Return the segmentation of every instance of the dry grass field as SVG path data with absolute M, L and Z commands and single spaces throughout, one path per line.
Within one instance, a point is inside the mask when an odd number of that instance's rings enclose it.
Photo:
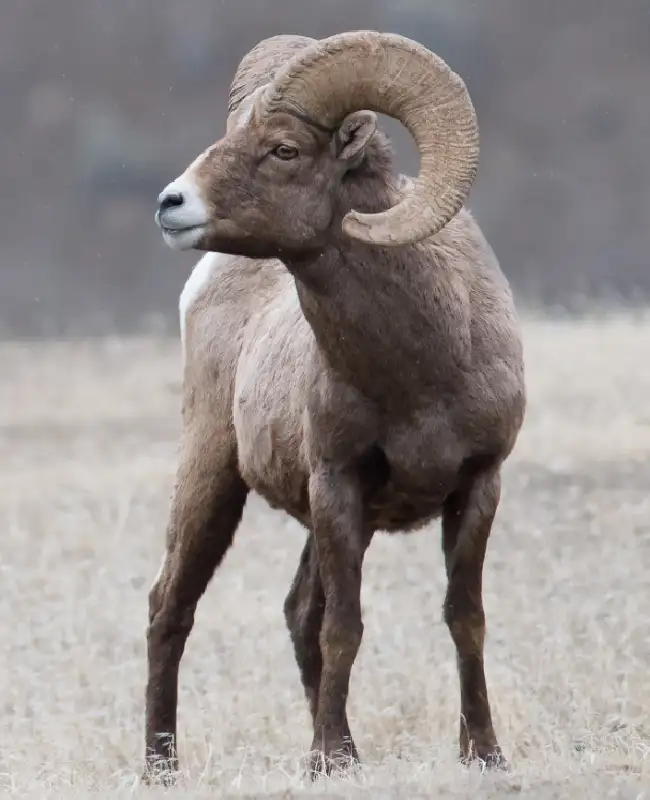
M 406 537 L 376 536 L 364 572 L 365 639 L 353 674 L 350 705 L 352 726 L 366 766 L 355 778 L 324 780 L 312 787 L 301 779 L 300 759 L 312 736 L 281 608 L 305 537 L 297 525 L 252 496 L 235 544 L 201 604 L 181 669 L 180 740 L 183 780 L 173 797 L 523 798 L 530 800 L 650 797 L 650 318 L 617 317 L 580 323 L 529 319 L 525 325 L 530 405 L 524 430 L 505 471 L 503 496 L 486 562 L 487 672 L 498 734 L 513 767 L 509 775 L 483 775 L 455 763 L 459 700 L 453 648 L 442 618 L 444 579 L 438 525 Z M 141 338 L 94 342 L 0 345 L 0 794 L 24 798 L 159 797 L 167 790 L 140 786 L 147 591 L 160 561 L 179 430 L 179 342 Z

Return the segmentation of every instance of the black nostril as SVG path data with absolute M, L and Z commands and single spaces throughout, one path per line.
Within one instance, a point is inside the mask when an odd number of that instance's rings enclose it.
M 169 209 L 183 205 L 184 201 L 184 196 L 180 193 L 169 193 L 162 197 L 159 202 L 159 211 L 163 212 Z

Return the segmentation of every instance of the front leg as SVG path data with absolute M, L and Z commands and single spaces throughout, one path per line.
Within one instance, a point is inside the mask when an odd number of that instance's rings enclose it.
M 482 573 L 487 544 L 500 496 L 500 476 L 497 468 L 474 477 L 448 499 L 443 514 L 442 527 L 448 586 L 444 609 L 446 621 L 456 647 L 460 684 L 461 706 L 460 733 L 460 757 L 465 764 L 477 759 L 491 767 L 508 768 L 497 740 L 493 726 L 484 669 L 485 618 L 482 599 Z
M 315 711 L 311 764 L 312 776 L 324 771 L 329 773 L 334 766 L 344 767 L 358 760 L 358 753 L 348 726 L 346 708 L 351 670 L 361 643 L 363 631 L 360 599 L 362 560 L 370 538 L 364 531 L 363 502 L 358 476 L 353 470 L 321 465 L 310 476 L 309 491 L 313 531 L 319 572 L 325 599 L 325 606 L 320 633 L 320 649 L 322 657 L 320 684 Z
M 194 436 L 190 431 L 185 433 L 168 528 L 165 559 L 149 595 L 149 624 L 147 634 L 147 676 L 145 722 L 145 768 L 142 779 L 147 783 L 158 780 L 166 784 L 173 784 L 178 766 L 176 735 L 179 669 L 186 642 L 193 626 L 197 605 L 215 571 L 231 544 L 242 514 L 248 490 L 235 468 L 234 449 L 228 441 L 220 441 L 216 434 L 210 440 L 200 428 Z
M 318 567 L 317 554 L 314 535 L 309 531 L 295 577 L 284 604 L 284 614 L 294 647 L 295 655 L 313 723 L 315 723 L 318 710 L 318 701 L 323 663 L 320 642 L 320 637 L 325 607 L 325 597 Z M 349 736 L 349 728 L 346 720 L 345 729 Z

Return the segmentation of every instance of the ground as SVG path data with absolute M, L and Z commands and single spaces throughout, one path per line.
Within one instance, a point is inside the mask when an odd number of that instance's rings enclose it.
M 453 648 L 442 618 L 444 574 L 438 525 L 406 537 L 377 536 L 370 549 L 364 575 L 365 638 L 352 676 L 350 720 L 366 767 L 359 777 L 308 785 L 301 780 L 300 757 L 312 740 L 307 713 L 281 607 L 305 537 L 298 525 L 251 497 L 235 544 L 201 604 L 181 669 L 180 742 L 184 784 L 174 796 L 194 797 L 507 798 L 650 798 L 650 317 L 627 317 L 579 322 L 525 319 L 529 407 L 524 430 L 505 470 L 503 495 L 488 552 L 484 588 L 488 630 L 486 665 L 497 732 L 513 766 L 510 776 L 482 776 L 455 763 L 459 700 Z M 95 342 L 0 345 L 0 639 L 0 793 L 26 798 L 159 796 L 164 790 L 141 787 L 147 591 L 160 562 L 179 431 L 180 346 L 176 340 L 118 339 Z

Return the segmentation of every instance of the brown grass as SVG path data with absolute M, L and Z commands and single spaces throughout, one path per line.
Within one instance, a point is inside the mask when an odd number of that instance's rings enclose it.
M 180 742 L 185 781 L 176 796 L 334 797 L 549 798 L 650 798 L 650 321 L 621 318 L 579 323 L 528 320 L 525 327 L 530 401 L 525 429 L 505 472 L 503 499 L 488 554 L 484 587 L 488 624 L 487 669 L 498 733 L 514 768 L 509 776 L 482 776 L 455 763 L 459 699 L 453 649 L 440 615 L 445 583 L 437 528 L 403 537 L 377 536 L 368 557 L 364 584 L 365 640 L 353 674 L 350 706 L 353 729 L 366 764 L 360 776 L 308 786 L 300 777 L 300 756 L 311 741 L 307 713 L 282 614 L 282 602 L 297 563 L 304 535 L 297 525 L 252 497 L 235 545 L 200 606 L 181 673 Z M 179 343 L 140 339 L 71 344 L 0 346 L 0 606 L 0 709 L 0 793 L 28 798 L 157 796 L 165 791 L 140 787 L 146 595 L 161 556 L 179 425 Z

